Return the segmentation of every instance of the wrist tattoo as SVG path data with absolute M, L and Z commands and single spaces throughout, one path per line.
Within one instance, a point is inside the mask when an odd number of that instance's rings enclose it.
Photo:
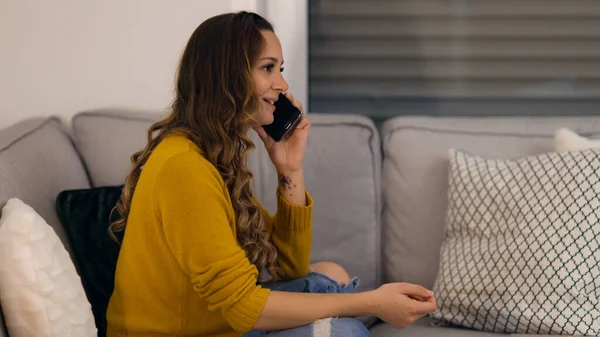
M 279 174 L 279 186 L 284 190 L 290 190 L 295 187 L 296 187 L 296 185 L 292 183 L 290 177 L 283 174 Z

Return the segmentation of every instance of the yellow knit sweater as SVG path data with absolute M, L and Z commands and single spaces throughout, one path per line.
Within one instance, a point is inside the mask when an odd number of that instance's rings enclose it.
M 270 291 L 257 285 L 258 270 L 249 260 L 237 242 L 235 216 L 229 194 L 219 173 L 202 155 L 197 146 L 183 135 L 173 134 L 164 139 L 157 147 L 143 168 L 134 195 L 116 270 L 115 287 L 107 311 L 108 337 L 167 336 L 238 336 L 252 328 L 260 315 Z M 292 205 L 278 193 L 277 215 L 271 216 L 261 207 L 268 231 L 279 254 L 279 262 L 288 279 L 301 277 L 308 274 L 312 232 L 312 199 L 307 195 L 307 206 Z

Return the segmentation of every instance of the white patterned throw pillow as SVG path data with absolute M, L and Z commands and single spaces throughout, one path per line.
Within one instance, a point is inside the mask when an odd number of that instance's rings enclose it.
M 582 136 L 578 134 L 572 130 L 567 128 L 560 128 L 555 132 L 554 139 L 555 151 L 559 152 L 576 151 L 593 148 L 600 148 L 600 139 L 587 138 Z
M 29 206 L 18 199 L 14 198 L 9 200 L 3 208 L 0 220 L 0 300 L 8 331 L 11 337 L 89 337 L 98 336 L 91 308 L 76 270 L 68 254 L 59 238 L 51 227 Z
M 449 201 L 443 246 L 441 252 L 439 273 L 434 286 L 439 309 L 431 316 L 439 323 L 447 323 L 490 332 L 536 334 L 596 335 L 600 333 L 600 191 L 600 149 L 591 149 L 578 152 L 557 153 L 553 152 L 512 160 L 487 159 L 456 150 L 450 150 Z

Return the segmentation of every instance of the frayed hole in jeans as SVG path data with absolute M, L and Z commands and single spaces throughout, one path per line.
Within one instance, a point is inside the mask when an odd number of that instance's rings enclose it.
M 326 318 L 328 319 L 323 319 L 316 321 L 312 324 L 313 336 L 314 337 L 330 337 L 331 335 L 331 318 Z
M 353 277 L 350 282 L 350 283 L 355 289 L 359 286 L 360 282 L 359 278 L 357 277 Z M 345 284 L 343 287 L 347 287 Z

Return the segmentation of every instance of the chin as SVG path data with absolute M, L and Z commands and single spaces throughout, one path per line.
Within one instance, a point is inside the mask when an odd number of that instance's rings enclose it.
M 260 126 L 272 124 L 274 120 L 274 118 L 271 114 L 270 116 L 261 116 L 261 119 L 260 117 L 259 122 Z

